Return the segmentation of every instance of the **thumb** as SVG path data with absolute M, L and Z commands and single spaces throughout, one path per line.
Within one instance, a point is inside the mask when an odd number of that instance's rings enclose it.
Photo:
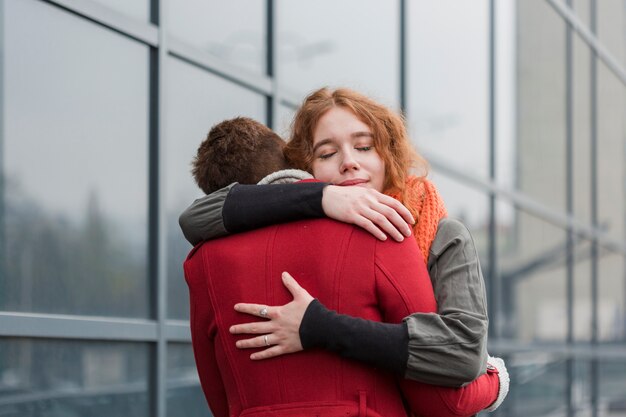
M 296 280 L 287 272 L 283 272 L 281 276 L 284 285 L 295 299 L 299 297 L 306 296 L 310 296 L 306 290 L 300 286 Z

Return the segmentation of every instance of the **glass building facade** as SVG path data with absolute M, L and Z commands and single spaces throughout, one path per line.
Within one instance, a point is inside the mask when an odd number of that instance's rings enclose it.
M 462 219 L 474 234 L 488 288 L 490 316 L 490 354 L 505 357 L 512 377 L 511 393 L 497 416 L 626 416 L 626 0 L 437 0 L 231 0 L 0 0 L 0 416 L 203 416 L 210 415 L 199 384 L 190 345 L 188 298 L 181 265 L 190 247 L 178 229 L 177 216 L 200 193 L 190 177 L 190 161 L 212 124 L 240 114 L 264 122 L 286 137 L 293 112 L 308 92 L 323 85 L 352 87 L 404 113 L 416 147 L 431 163 L 431 177 L 444 196 L 451 216 Z

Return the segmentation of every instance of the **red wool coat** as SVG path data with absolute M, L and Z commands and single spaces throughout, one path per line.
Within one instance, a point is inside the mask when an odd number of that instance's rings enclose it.
M 448 416 L 471 415 L 489 405 L 498 393 L 493 378 L 461 389 L 436 387 L 409 381 L 397 382 L 392 375 L 324 351 L 312 350 L 261 361 L 250 361 L 251 350 L 236 349 L 235 342 L 239 337 L 229 334 L 230 325 L 259 319 L 235 312 L 233 307 L 238 301 L 280 306 L 292 300 L 280 277 L 283 271 L 289 271 L 302 286 L 329 308 L 347 314 L 377 321 L 398 322 L 412 312 L 436 312 L 436 306 L 431 283 L 420 252 L 413 238 L 400 243 L 390 241 L 382 242 L 358 228 L 328 220 L 308 220 L 273 226 L 204 243 L 193 249 L 184 264 L 185 275 L 190 291 L 192 343 L 202 386 L 212 412 L 216 417 L 235 416 L 257 417 L 316 416 L 406 416 L 402 395 L 417 415 Z

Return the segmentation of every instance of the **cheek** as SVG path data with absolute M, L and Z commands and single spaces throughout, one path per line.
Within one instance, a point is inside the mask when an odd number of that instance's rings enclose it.
M 318 162 L 314 162 L 311 166 L 311 170 L 314 177 L 319 180 L 325 182 L 330 182 L 333 178 L 331 174 L 331 170 L 328 168 L 330 164 L 326 164 Z

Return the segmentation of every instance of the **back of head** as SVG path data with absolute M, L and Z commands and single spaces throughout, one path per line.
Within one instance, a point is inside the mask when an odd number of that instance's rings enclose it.
M 204 141 L 200 144 L 196 156 L 192 162 L 192 173 L 197 184 L 207 194 L 224 187 L 234 182 L 238 182 L 242 184 L 255 184 L 268 174 L 288 167 L 283 154 L 284 142 L 279 136 L 266 126 L 252 119 L 244 117 L 236 117 L 219 123 L 212 127 Z

